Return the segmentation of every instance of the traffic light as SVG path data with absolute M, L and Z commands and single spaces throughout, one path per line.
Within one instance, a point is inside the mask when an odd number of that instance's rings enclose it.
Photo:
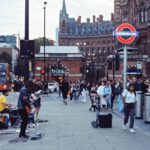
M 32 59 L 35 57 L 35 45 L 34 40 L 27 40 L 29 41 L 25 40 L 20 40 L 20 57 L 23 58 L 28 56 L 31 60 Z
M 44 75 L 45 71 L 43 70 L 41 70 L 41 74 Z

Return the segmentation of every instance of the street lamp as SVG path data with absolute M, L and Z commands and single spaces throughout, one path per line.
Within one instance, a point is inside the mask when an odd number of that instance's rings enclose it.
M 46 81 L 46 64 L 45 53 L 46 39 L 46 34 L 45 36 L 46 32 L 46 7 L 47 3 L 48 2 L 44 1 L 44 9 L 43 7 L 44 11 L 44 39 L 43 37 L 44 45 L 44 84 Z

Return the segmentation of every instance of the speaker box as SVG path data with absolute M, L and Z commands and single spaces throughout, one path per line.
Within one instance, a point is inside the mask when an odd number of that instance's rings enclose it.
M 103 114 L 99 115 L 99 124 L 100 128 L 112 128 L 112 114 Z

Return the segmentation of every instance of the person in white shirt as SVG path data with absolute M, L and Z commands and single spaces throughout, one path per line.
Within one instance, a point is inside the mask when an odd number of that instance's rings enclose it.
M 134 124 L 134 120 L 135 110 L 136 96 L 135 92 L 135 88 L 133 84 L 130 84 L 128 88 L 128 90 L 125 90 L 122 95 L 123 97 L 124 111 L 125 115 L 123 129 L 126 130 L 127 128 L 126 126 L 128 122 L 129 117 L 130 115 L 130 126 L 129 124 L 130 131 L 131 133 L 135 133 L 134 128 L 133 130 Z
M 107 103 L 104 97 L 105 93 L 105 83 L 106 82 L 102 81 L 100 86 L 98 87 L 97 92 L 98 96 L 100 97 L 101 103 L 101 107 L 107 107 Z
M 111 108 L 111 100 L 112 90 L 111 83 L 112 82 L 108 81 L 104 89 L 105 99 L 107 103 L 107 107 L 110 108 Z

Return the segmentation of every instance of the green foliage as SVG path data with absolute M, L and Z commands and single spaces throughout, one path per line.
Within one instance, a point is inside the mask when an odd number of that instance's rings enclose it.
M 6 52 L 2 52 L 4 53 L 1 53 L 0 58 L 0 62 L 7 63 L 11 65 L 12 61 L 12 59 L 11 55 Z
M 40 50 L 40 46 L 43 46 L 44 44 L 44 38 L 42 37 L 38 37 L 40 38 L 35 39 L 35 53 L 38 53 Z M 54 46 L 54 42 L 55 43 L 53 40 L 46 38 L 45 42 L 46 44 L 46 46 Z

